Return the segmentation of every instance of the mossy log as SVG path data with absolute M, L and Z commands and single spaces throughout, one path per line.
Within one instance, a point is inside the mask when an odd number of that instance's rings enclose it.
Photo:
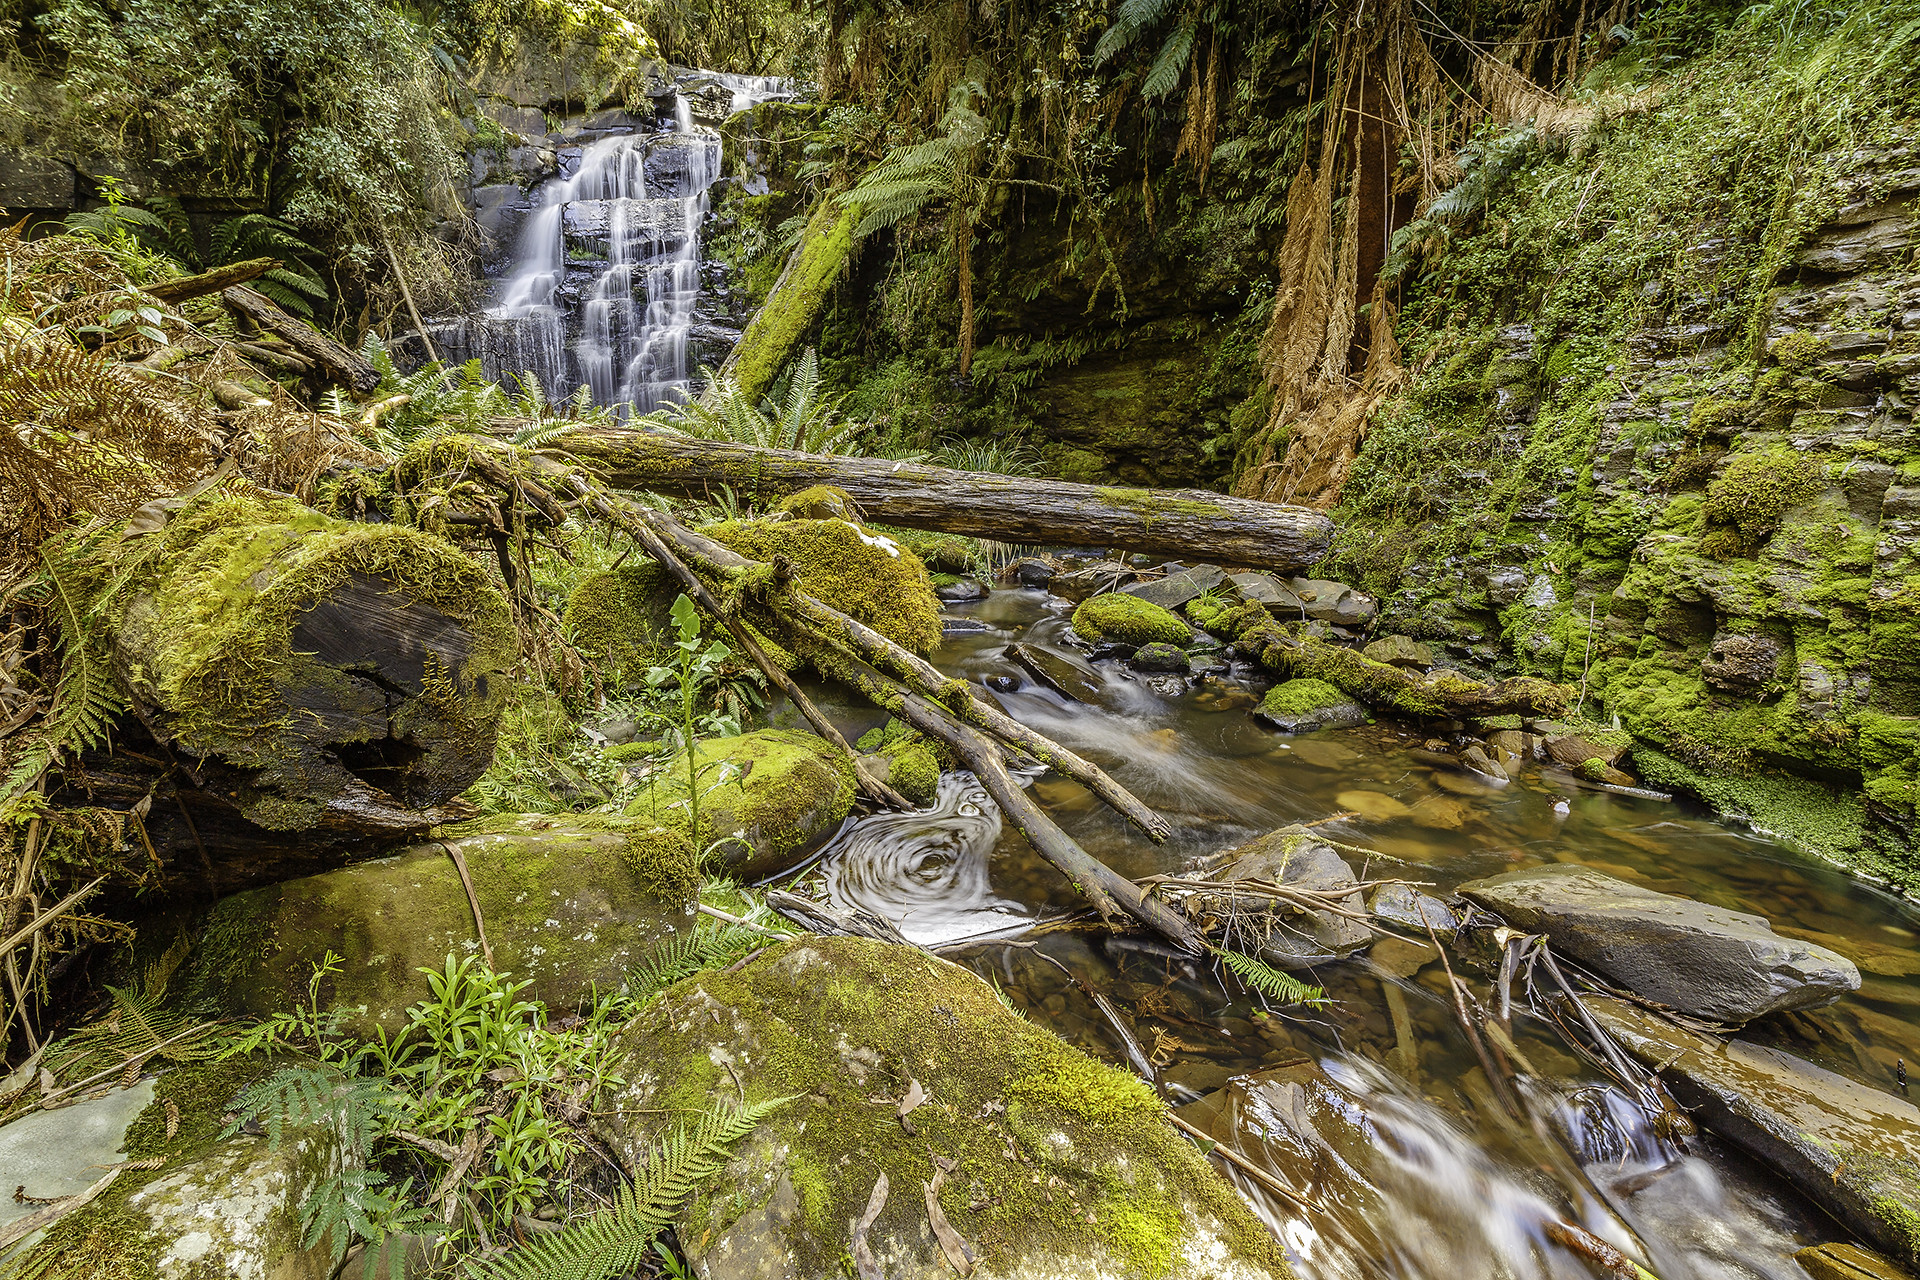
M 219 266 L 202 273 L 141 286 L 144 292 L 163 301 L 177 303 L 224 290 L 249 281 L 283 265 L 278 259 L 263 257 Z
M 1036 545 L 1092 545 L 1185 557 L 1219 564 L 1294 571 L 1321 560 L 1330 544 L 1334 524 L 1323 512 L 1199 491 L 1172 491 L 1109 487 L 975 472 L 883 459 L 815 455 L 624 428 L 599 428 L 569 434 L 568 450 L 594 465 L 617 486 L 673 494 L 707 497 L 724 486 L 743 497 L 785 495 L 818 485 L 833 485 L 849 494 L 866 518 L 888 525 Z
M 357 353 L 283 310 L 264 295 L 243 284 L 235 284 L 220 290 L 222 300 L 229 309 L 263 331 L 277 335 L 330 379 L 360 396 L 369 393 L 380 383 L 380 373 Z
M 506 689 L 503 673 L 516 661 L 518 640 L 506 602 L 477 563 L 442 540 L 416 530 L 335 521 L 289 499 L 215 490 L 193 501 L 156 531 L 121 533 L 68 553 L 62 576 L 103 623 L 98 641 L 142 725 L 192 784 L 259 828 L 329 835 L 401 835 L 446 819 L 440 807 L 471 785 L 489 764 Z
M 857 205 L 845 208 L 828 198 L 816 208 L 773 288 L 720 368 L 720 376 L 733 382 L 742 394 L 755 401 L 770 388 L 794 349 L 817 318 L 830 289 L 846 267 L 856 245 L 854 230 L 862 213 Z

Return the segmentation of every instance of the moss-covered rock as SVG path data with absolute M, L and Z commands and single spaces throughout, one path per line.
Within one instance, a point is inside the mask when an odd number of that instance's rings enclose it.
M 360 1032 L 403 1025 L 403 1011 L 427 993 L 419 968 L 443 968 L 449 953 L 476 954 L 480 949 L 473 912 L 456 869 L 441 842 L 407 847 L 393 856 L 222 899 L 208 917 L 189 973 L 197 994 L 225 1012 L 262 1016 L 302 1001 L 312 968 L 329 950 L 344 958 L 340 972 L 323 986 L 320 999 L 349 1009 L 348 1028 Z M 443 840 L 458 846 L 469 869 L 497 969 L 533 981 L 528 995 L 559 1011 L 579 1004 L 595 985 L 609 989 L 659 941 L 688 927 L 699 881 L 691 846 L 682 834 L 637 821 L 510 814 L 443 831 Z
M 1813 496 L 1820 488 L 1820 469 L 1803 455 L 1786 448 L 1736 455 L 1707 487 L 1707 500 L 1701 512 L 1707 527 L 1701 546 L 1709 554 L 1722 559 L 1750 552 L 1775 530 L 1789 509 Z
M 586 576 L 577 584 L 567 602 L 562 621 L 581 652 L 599 664 L 616 680 L 636 678 L 648 667 L 662 662 L 672 637 L 670 611 L 677 591 L 663 568 L 651 561 Z
M 1138 645 L 1165 643 L 1184 646 L 1193 639 L 1192 629 L 1175 614 L 1148 601 L 1124 593 L 1110 592 L 1085 599 L 1075 610 L 1071 622 L 1073 631 L 1084 639 L 1097 643 L 1110 642 Z
M 796 586 L 918 654 L 927 655 L 941 638 L 940 607 L 922 562 L 890 537 L 872 532 L 846 519 L 722 522 L 701 532 L 745 557 L 767 563 L 782 557 L 791 564 Z
M 837 519 L 858 522 L 860 518 L 859 510 L 849 494 L 838 486 L 824 484 L 808 487 L 786 497 L 777 506 L 778 510 L 802 519 L 817 520 Z
M 601 1103 L 608 1140 L 631 1163 L 672 1120 L 737 1096 L 740 1081 L 750 1101 L 792 1097 L 682 1210 L 677 1229 L 700 1274 L 714 1280 L 840 1274 L 850 1221 L 860 1216 L 879 1173 L 889 1177 L 890 1194 L 868 1237 L 883 1273 L 901 1280 L 933 1280 L 949 1273 L 927 1224 L 927 1198 L 934 1195 L 956 1232 L 976 1251 L 982 1273 L 1009 1277 L 1216 1278 L 1222 1280 L 1285 1277 L 1288 1269 L 1278 1245 L 1191 1144 L 1165 1122 L 1163 1104 L 1137 1078 L 1092 1060 L 1053 1033 L 1015 1016 L 977 975 L 918 950 L 850 938 L 807 938 L 775 947 L 738 972 L 701 974 L 666 993 L 622 1037 L 635 1068 L 629 1085 Z M 893 1104 L 915 1080 L 927 1097 L 903 1125 Z M 934 1159 L 954 1162 L 936 1193 Z
M 697 742 L 691 766 L 699 797 L 699 829 L 693 841 L 733 875 L 750 880 L 778 873 L 809 853 L 836 830 L 851 808 L 856 788 L 851 761 L 824 739 L 801 731 L 775 729 Z M 687 832 L 692 808 L 688 802 L 689 761 L 684 751 L 663 768 L 626 810 L 631 819 Z
M 1324 681 L 1311 678 L 1297 678 L 1280 683 L 1269 690 L 1253 714 L 1260 721 L 1283 732 L 1308 732 L 1320 729 L 1343 728 L 1364 724 L 1368 717 L 1364 707 L 1339 688 Z

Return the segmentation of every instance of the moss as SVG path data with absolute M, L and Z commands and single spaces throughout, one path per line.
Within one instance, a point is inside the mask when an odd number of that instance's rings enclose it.
M 1072 630 L 1083 638 L 1096 643 L 1110 641 L 1139 645 L 1158 642 L 1184 646 L 1192 641 L 1192 630 L 1177 615 L 1149 601 L 1123 593 L 1114 592 L 1090 597 L 1077 607 L 1072 616 Z
M 636 741 L 608 746 L 603 753 L 607 760 L 619 763 L 625 763 L 649 759 L 661 750 L 661 743 L 654 741 Z
M 700 829 L 692 835 L 694 846 L 742 875 L 755 878 L 787 864 L 837 827 L 851 809 L 855 790 L 851 761 L 823 740 L 809 733 L 775 729 L 696 743 L 692 765 L 699 789 Z M 688 756 L 682 752 L 659 771 L 653 782 L 626 807 L 628 816 L 687 832 L 691 808 L 688 802 Z
M 941 762 L 924 742 L 903 740 L 885 747 L 883 753 L 890 760 L 889 785 L 916 805 L 927 806 L 936 798 L 941 772 Z
M 728 1229 L 784 1176 L 800 1202 L 797 1218 L 757 1245 L 781 1251 L 799 1275 L 838 1275 L 844 1257 L 846 1221 L 858 1215 L 880 1171 L 897 1189 L 919 1187 L 929 1176 L 928 1150 L 956 1162 L 942 1205 L 989 1270 L 1015 1272 L 1021 1258 L 1081 1264 L 1085 1273 L 1161 1274 L 1201 1222 L 1218 1222 L 1228 1253 L 1284 1276 L 1289 1273 L 1276 1243 L 1191 1145 L 1164 1122 L 1164 1104 L 1135 1077 L 1090 1059 L 1051 1032 L 1017 1016 L 977 976 L 923 952 L 852 938 L 808 938 L 777 946 L 736 972 L 702 974 L 667 992 L 623 1038 L 633 1062 L 649 1064 L 650 1079 L 611 1101 L 655 1128 L 735 1094 L 739 1079 L 752 1099 L 794 1096 L 741 1150 L 727 1176 L 697 1194 L 678 1224 L 694 1249 Z M 895 1191 L 875 1228 L 877 1237 L 921 1241 L 926 1224 L 922 1199 Z M 920 1081 L 929 1096 L 904 1133 L 892 1107 L 871 1100 L 904 1093 L 909 1078 Z
M 584 656 L 601 665 L 616 681 L 638 678 L 647 667 L 663 662 L 672 638 L 670 611 L 676 592 L 664 569 L 649 561 L 583 577 L 569 596 L 563 616 L 565 628 Z
M 915 554 L 931 569 L 954 574 L 965 574 L 977 571 L 984 572 L 982 566 L 986 558 L 982 545 L 977 540 L 924 531 L 896 529 L 888 526 L 871 526 L 870 531 L 886 534 Z
M 805 519 L 822 520 L 827 519 L 860 520 L 859 510 L 850 496 L 844 489 L 831 485 L 816 485 L 801 490 L 781 500 L 777 507 L 779 511 Z
M 1774 340 L 1768 352 L 1777 364 L 1795 373 L 1806 373 L 1829 351 L 1829 342 L 1825 337 L 1804 331 L 1795 331 Z
M 1778 526 L 1786 510 L 1812 497 L 1819 489 L 1820 470 L 1803 455 L 1788 449 L 1772 449 L 1761 452 L 1737 455 L 1707 487 L 1707 500 L 1702 512 L 1708 531 L 1701 549 L 1716 558 L 1729 558 L 1759 546 Z
M 771 386 L 794 349 L 818 317 L 829 291 L 850 260 L 855 243 L 854 229 L 860 217 L 859 205 L 841 208 L 833 199 L 821 200 L 807 224 L 781 285 L 775 288 L 744 331 L 733 355 L 733 376 L 741 394 L 754 404 Z
M 1605 783 L 1613 770 L 1605 759 L 1594 757 L 1581 762 L 1572 770 L 1576 775 L 1590 782 Z
M 930 577 L 930 584 L 935 587 L 950 587 L 959 584 L 962 580 L 958 575 L 950 573 L 932 573 Z
M 622 854 L 642 891 L 660 902 L 688 902 L 696 898 L 702 882 L 695 848 L 682 829 L 663 826 L 647 826 L 636 822 L 627 829 Z
M 1300 715 L 1331 706 L 1352 701 L 1348 695 L 1340 689 L 1319 679 L 1307 678 L 1295 678 L 1275 686 L 1267 692 L 1260 705 L 1262 711 L 1275 715 Z
M 749 559 L 771 562 L 782 557 L 792 565 L 795 585 L 836 609 L 877 630 L 904 647 L 925 656 L 941 639 L 940 609 L 922 561 L 883 535 L 873 535 L 848 520 L 723 521 L 701 532 Z

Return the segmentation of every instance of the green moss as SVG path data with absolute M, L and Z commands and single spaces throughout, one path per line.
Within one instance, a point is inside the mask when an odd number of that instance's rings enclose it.
M 1596 757 L 1581 762 L 1572 770 L 1576 775 L 1590 782 L 1599 783 L 1606 782 L 1612 770 L 1606 760 Z
M 1811 369 L 1829 349 L 1830 343 L 1825 337 L 1804 331 L 1795 331 L 1774 340 L 1769 349 L 1769 353 L 1777 364 L 1795 373 L 1804 373 Z
M 802 518 L 816 520 L 836 519 L 860 521 L 860 513 L 852 498 L 844 489 L 831 485 L 816 485 L 801 490 L 781 500 L 777 510 Z
M 798 344 L 818 317 L 830 290 L 850 260 L 855 244 L 854 229 L 860 217 L 859 205 L 843 208 L 828 198 L 818 205 L 805 229 L 782 284 L 772 292 L 743 333 L 732 358 L 733 376 L 741 393 L 753 404 L 766 393 Z
M 943 634 L 938 603 L 921 560 L 883 535 L 873 535 L 846 519 L 725 522 L 702 530 L 705 535 L 750 559 L 769 562 L 782 557 L 792 565 L 795 585 L 834 608 L 871 627 L 906 648 L 923 655 L 930 653 Z
M 623 1039 L 634 1061 L 652 1064 L 650 1083 L 613 1101 L 660 1126 L 736 1092 L 737 1077 L 751 1098 L 796 1095 L 740 1152 L 731 1186 L 791 1184 L 801 1211 L 769 1246 L 786 1251 L 797 1274 L 838 1275 L 845 1249 L 845 1223 L 859 1213 L 880 1171 L 898 1188 L 916 1188 L 929 1177 L 928 1150 L 957 1162 L 942 1198 L 946 1212 L 989 1270 L 1013 1270 L 1020 1257 L 1082 1263 L 1087 1271 L 1162 1275 L 1190 1228 L 1176 1216 L 1182 1205 L 1220 1223 L 1230 1253 L 1280 1275 L 1288 1274 L 1278 1246 L 1191 1145 L 1164 1122 L 1164 1105 L 1135 1077 L 1089 1058 L 1051 1032 L 1009 1012 L 992 988 L 973 974 L 922 952 L 851 938 L 808 938 L 774 947 L 736 973 L 704 973 L 667 992 Z M 679 1221 L 684 1239 L 710 1240 L 750 1207 L 718 1182 L 699 1192 Z M 919 1240 L 926 1218 L 921 1196 L 894 1193 L 875 1230 Z M 914 1134 L 904 1132 L 892 1108 L 870 1100 L 904 1092 L 909 1078 L 921 1081 L 929 1100 L 913 1113 Z M 722 1031 L 688 1012 L 722 1010 Z
M 635 680 L 648 667 L 662 662 L 673 636 L 669 614 L 676 591 L 664 568 L 650 561 L 583 577 L 570 595 L 563 616 L 564 626 L 583 655 L 601 665 L 614 680 Z
M 1723 559 L 1756 548 L 1778 527 L 1785 511 L 1813 496 L 1819 489 L 1820 469 L 1803 455 L 1788 449 L 1772 449 L 1761 452 L 1736 455 L 1708 486 L 1706 503 L 1702 513 L 1708 528 L 1701 547 L 1707 554 Z
M 635 741 L 610 746 L 605 749 L 603 754 L 607 760 L 619 763 L 647 760 L 662 749 L 658 741 Z
M 837 827 L 851 809 L 855 791 L 852 762 L 825 741 L 809 733 L 775 729 L 696 743 L 692 765 L 699 790 L 700 830 L 692 834 L 694 846 L 740 874 L 756 878 L 786 864 Z M 627 808 L 628 816 L 687 832 L 691 808 L 688 802 L 688 758 L 683 752 L 666 765 Z
M 919 741 L 901 741 L 886 747 L 883 752 L 890 761 L 889 785 L 916 805 L 927 806 L 936 798 L 941 771 L 941 762 L 928 746 Z
M 1097 643 L 1109 641 L 1139 645 L 1158 642 L 1184 646 L 1192 641 L 1192 631 L 1179 617 L 1162 607 L 1134 596 L 1115 592 L 1090 597 L 1078 606 L 1072 616 L 1072 629 L 1083 638 Z
M 1260 704 L 1261 710 L 1273 715 L 1299 715 L 1352 700 L 1340 689 L 1319 679 L 1298 678 L 1283 682 L 1269 690 Z
M 696 850 L 683 829 L 664 826 L 647 826 L 636 822 L 627 828 L 622 854 L 642 891 L 661 902 L 688 902 L 696 898 L 702 883 Z

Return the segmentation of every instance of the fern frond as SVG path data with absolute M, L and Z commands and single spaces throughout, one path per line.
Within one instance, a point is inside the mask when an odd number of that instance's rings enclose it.
M 1124 0 L 1116 12 L 1112 23 L 1096 44 L 1092 63 L 1097 67 L 1102 65 L 1132 45 L 1144 31 L 1157 23 L 1173 6 L 1174 0 Z
M 361 1163 L 393 1118 L 392 1103 L 377 1080 L 367 1077 L 349 1076 L 334 1068 L 319 1066 L 290 1066 L 248 1086 L 234 1104 L 235 1117 L 221 1136 L 231 1136 L 251 1121 L 258 1121 L 266 1129 L 270 1147 L 276 1148 L 286 1131 L 325 1123 L 339 1135 L 346 1152 L 354 1162 Z
M 63 757 L 105 743 L 114 721 L 126 707 L 108 657 L 92 640 L 76 586 L 62 571 L 61 558 L 43 549 L 42 557 L 61 648 L 60 668 L 52 709 L 0 787 L 0 799 L 11 799 L 31 788 L 42 772 Z
M 628 975 L 629 990 L 635 999 L 645 1001 L 678 982 L 699 973 L 725 967 L 767 943 L 766 935 L 736 925 L 714 922 L 703 916 L 692 930 L 666 942 Z
M 1214 953 L 1245 986 L 1269 998 L 1282 1003 L 1322 1007 L 1328 1003 L 1323 989 L 1302 982 L 1285 972 L 1269 965 L 1255 957 L 1227 949 L 1218 949 Z
M 747 1107 L 723 1106 L 703 1115 L 694 1125 L 680 1127 L 651 1147 L 633 1182 L 617 1192 L 612 1206 L 589 1220 L 535 1238 L 515 1253 L 480 1263 L 475 1270 L 481 1280 L 599 1280 L 633 1271 L 652 1256 L 651 1242 L 671 1224 L 680 1207 L 701 1182 L 724 1166 L 731 1148 L 792 1097 L 784 1097 Z
M 1196 18 L 1190 12 L 1168 37 L 1162 46 L 1141 87 L 1141 95 L 1148 100 L 1163 98 L 1175 89 L 1189 62 L 1197 30 Z

